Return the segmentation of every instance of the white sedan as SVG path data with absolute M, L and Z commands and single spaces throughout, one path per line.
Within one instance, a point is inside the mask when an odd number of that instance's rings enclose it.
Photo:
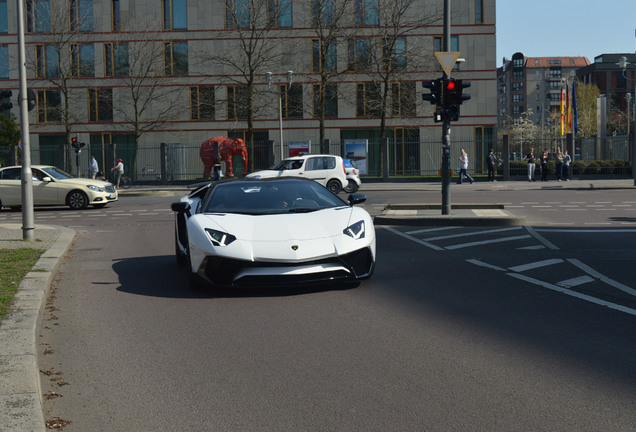
M 187 264 L 191 288 L 207 285 L 222 287 L 253 286 L 267 285 L 276 286 L 334 282 L 354 282 L 368 278 L 373 274 L 376 254 L 376 240 L 373 222 L 367 211 L 353 205 L 366 201 L 365 195 L 352 194 L 346 202 L 319 184 L 311 180 L 291 178 L 256 180 L 230 180 L 205 184 L 171 206 L 175 216 L 175 247 L 177 263 Z
M 54 206 L 67 205 L 72 209 L 79 210 L 84 209 L 89 205 L 96 207 L 102 207 L 119 199 L 115 186 L 108 182 L 83 178 L 76 178 L 60 169 L 53 166 L 43 165 L 31 165 L 33 200 L 34 206 Z M 22 206 L 21 186 L 22 170 L 21 166 L 0 168 L 0 208 L 7 207 L 18 209 Z

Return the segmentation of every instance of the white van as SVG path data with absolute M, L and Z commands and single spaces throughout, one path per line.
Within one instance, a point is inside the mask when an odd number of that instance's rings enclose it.
M 334 194 L 338 193 L 347 186 L 348 182 L 343 160 L 340 156 L 321 154 L 311 154 L 292 157 L 283 160 L 274 166 L 267 170 L 258 171 L 247 175 L 246 178 L 252 178 L 259 179 L 264 178 L 293 176 L 306 178 L 314 180 L 326 187 Z

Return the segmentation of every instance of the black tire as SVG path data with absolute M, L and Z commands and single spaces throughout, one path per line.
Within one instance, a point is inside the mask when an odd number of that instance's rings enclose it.
M 131 187 L 132 182 L 130 178 L 130 177 L 125 176 L 127 177 L 122 177 L 120 181 L 120 186 L 125 189 L 127 189 Z
M 329 189 L 332 193 L 337 194 L 341 191 L 341 186 L 340 181 L 336 179 L 331 179 L 327 184 L 327 189 Z
M 67 196 L 66 200 L 67 204 L 71 209 L 76 210 L 83 210 L 87 208 L 88 204 L 88 199 L 87 195 L 83 192 L 75 190 L 70 192 Z
M 358 184 L 353 180 L 348 180 L 348 183 L 344 190 L 347 193 L 353 193 L 357 192 L 358 188 Z

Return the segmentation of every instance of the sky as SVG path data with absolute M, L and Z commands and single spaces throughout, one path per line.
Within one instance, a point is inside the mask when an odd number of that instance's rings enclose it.
M 583 56 L 593 63 L 596 56 L 607 53 L 636 53 L 636 0 L 497 0 L 496 5 L 497 53 L 497 67 L 501 66 L 504 58 L 510 59 L 515 52 L 521 52 L 528 57 Z

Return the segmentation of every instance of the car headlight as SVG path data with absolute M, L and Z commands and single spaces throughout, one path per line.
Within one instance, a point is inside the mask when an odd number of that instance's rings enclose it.
M 357 240 L 365 237 L 365 225 L 364 221 L 359 221 L 352 225 L 351 225 L 343 230 L 343 233 Z
M 104 189 L 98 186 L 93 185 L 89 185 L 86 187 L 93 191 L 98 192 L 104 192 Z
M 227 246 L 237 239 L 236 237 L 230 234 L 215 230 L 206 228 L 205 231 L 210 239 L 214 246 Z

